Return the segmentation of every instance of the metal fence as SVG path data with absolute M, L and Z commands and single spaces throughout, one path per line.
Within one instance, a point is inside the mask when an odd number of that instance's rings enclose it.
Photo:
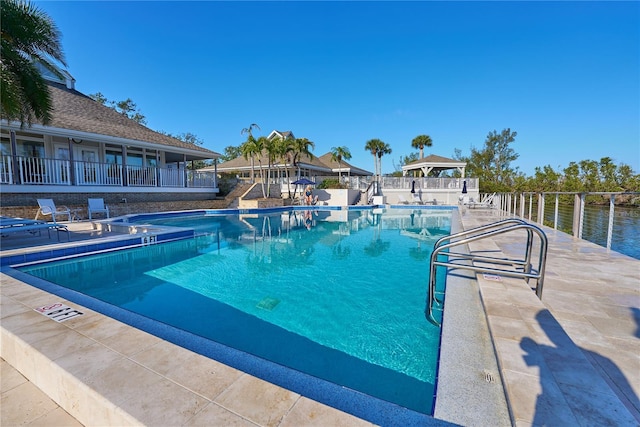
M 522 193 L 502 193 L 496 195 L 497 205 L 503 211 L 568 233 L 578 238 L 583 238 L 611 249 L 613 242 L 631 238 L 630 230 L 637 238 L 640 222 L 640 208 L 628 204 L 622 205 L 621 200 L 640 199 L 640 192 L 546 192 L 540 193 L 524 192 Z

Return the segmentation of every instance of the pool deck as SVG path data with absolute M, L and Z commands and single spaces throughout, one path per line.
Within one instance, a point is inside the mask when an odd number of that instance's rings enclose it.
M 1 416 L 0 425 L 221 425 L 274 426 L 326 425 L 365 426 L 371 423 L 187 350 L 68 301 L 61 301 L 84 312 L 83 316 L 58 323 L 32 310 L 45 304 L 60 302 L 60 298 L 0 273 L 1 316 L 0 355 L 2 359 Z M 468 288 L 480 295 L 497 357 L 499 375 L 487 372 L 486 382 L 498 382 L 504 386 L 510 417 L 503 425 L 640 425 L 640 261 L 544 227 L 549 243 L 544 290 L 541 302 L 523 281 L 504 277 L 497 281 L 478 275 L 477 286 Z M 501 425 L 479 413 L 471 414 L 452 399 L 437 405 L 433 425 Z M 515 234 L 469 244 L 470 251 L 514 256 L 523 250 L 522 236 Z M 12 236 L 2 239 L 2 255 L 43 245 L 70 245 L 63 240 L 60 244 L 55 238 L 32 236 L 16 239 Z M 461 209 L 460 216 L 465 229 L 504 218 L 494 209 Z M 71 223 L 72 243 L 96 238 L 119 239 L 117 232 L 104 235 L 92 231 L 87 223 Z M 446 394 L 467 394 L 467 390 L 458 386 Z M 445 317 L 445 328 L 456 321 Z

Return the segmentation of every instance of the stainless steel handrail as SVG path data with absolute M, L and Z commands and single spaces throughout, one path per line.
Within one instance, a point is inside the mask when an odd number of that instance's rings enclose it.
M 481 226 L 458 233 L 443 237 L 436 242 L 430 260 L 430 271 L 427 314 L 430 321 L 439 326 L 440 322 L 433 316 L 433 304 L 441 305 L 442 301 L 436 299 L 436 270 L 438 266 L 457 268 L 502 275 L 507 277 L 522 278 L 526 280 L 535 279 L 536 283 L 535 291 L 538 298 L 542 297 L 548 242 L 546 235 L 540 228 L 523 220 L 512 218 Z M 493 236 L 523 229 L 527 232 L 527 239 L 524 259 L 514 259 L 490 257 L 472 254 L 465 254 L 445 251 L 451 248 Z M 532 272 L 531 257 L 533 246 L 533 235 L 534 231 L 540 237 L 540 249 L 536 273 Z M 461 260 L 483 263 L 489 263 L 515 266 L 522 269 L 522 271 L 460 263 Z M 438 261 L 438 255 L 449 257 L 447 261 Z M 451 241 L 459 238 L 460 240 Z
M 455 238 L 459 238 L 471 234 L 477 233 L 484 230 L 488 230 L 501 227 L 507 224 L 528 224 L 525 220 L 518 218 L 509 218 L 500 221 L 476 227 L 471 229 L 456 233 L 452 235 L 444 236 L 437 240 L 434 245 L 434 249 L 440 246 L 446 241 L 450 241 Z M 531 252 L 533 233 L 530 229 L 527 229 L 527 242 L 526 246 L 525 259 L 521 261 L 517 260 L 495 258 L 489 257 L 483 258 L 488 262 L 492 261 L 497 263 L 523 265 L 526 271 L 530 271 Z M 469 254 L 463 254 L 457 253 L 458 256 L 464 258 L 470 258 Z M 476 255 L 472 257 L 479 261 L 481 257 Z M 528 278 L 524 279 L 528 282 Z

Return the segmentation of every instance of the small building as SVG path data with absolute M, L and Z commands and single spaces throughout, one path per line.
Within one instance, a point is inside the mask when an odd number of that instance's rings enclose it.
M 269 167 L 268 155 L 264 151 L 261 156 L 254 157 L 253 162 L 250 158 L 246 159 L 242 156 L 217 164 L 217 171 L 232 174 L 243 180 L 250 180 L 253 168 L 256 181 L 261 177 L 260 168 L 267 179 L 284 184 L 287 178 L 291 181 L 301 178 L 314 179 L 318 177 L 326 178 L 340 175 L 348 177 L 353 176 L 373 176 L 371 172 L 354 166 L 343 160 L 340 164 L 333 160 L 330 152 L 319 157 L 315 156 L 301 155 L 294 164 L 292 158 L 284 159 L 277 159 L 270 164 L 270 175 L 266 177 Z M 296 138 L 291 131 L 281 131 L 273 130 L 267 138 L 272 139 L 276 137 L 283 138 Z M 200 171 L 212 171 L 214 167 L 205 167 Z
M 403 176 L 424 177 L 429 177 L 429 174 L 433 172 L 433 175 L 437 177 L 440 172 L 447 170 L 457 170 L 460 174 L 460 178 L 464 178 L 465 174 L 466 162 L 463 162 L 432 154 L 426 157 L 421 158 L 410 163 L 402 166 L 402 170 Z

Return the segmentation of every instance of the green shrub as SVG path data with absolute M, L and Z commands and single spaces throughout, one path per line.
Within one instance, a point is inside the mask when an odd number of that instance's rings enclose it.
M 346 187 L 345 185 L 341 184 L 337 178 L 329 178 L 331 179 L 326 179 L 321 182 L 317 187 L 319 189 L 345 189 Z

